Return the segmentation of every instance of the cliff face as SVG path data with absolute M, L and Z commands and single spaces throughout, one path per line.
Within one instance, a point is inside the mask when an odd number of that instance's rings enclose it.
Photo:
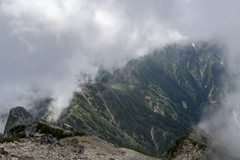
M 205 130 L 196 126 L 194 127 L 189 129 L 185 135 L 178 139 L 176 141 L 174 146 L 167 150 L 163 157 L 169 160 L 173 160 L 171 159 L 178 160 L 219 160 L 240 160 L 240 158 L 235 157 L 232 155 L 228 153 L 230 153 L 227 148 L 219 144 L 221 144 L 222 143 L 217 143 L 218 140 L 213 131 Z

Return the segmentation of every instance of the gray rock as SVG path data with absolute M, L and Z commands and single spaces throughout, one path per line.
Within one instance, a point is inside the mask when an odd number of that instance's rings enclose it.
M 85 149 L 83 145 L 79 145 L 77 146 L 78 150 L 79 155 L 80 154 L 84 154 Z
M 22 157 L 17 160 L 33 160 L 35 159 L 31 156 L 22 156 Z
M 12 108 L 10 111 L 6 124 L 4 132 L 4 134 L 6 134 L 10 128 L 11 128 L 18 125 L 24 125 L 26 126 L 31 124 L 36 121 L 41 121 L 41 119 L 37 117 L 35 117 L 28 112 L 22 107 L 18 106 L 19 107 Z
M 0 147 L 0 154 L 7 155 L 8 155 L 8 152 L 2 147 Z
M 71 145 L 75 145 L 79 143 L 79 140 L 76 138 L 72 138 L 74 139 L 71 139 L 70 143 Z
M 41 136 L 40 141 L 39 140 L 40 144 L 53 144 L 54 140 L 53 142 L 53 138 L 51 134 L 46 134 L 43 136 Z
M 66 156 L 66 154 L 61 154 L 61 155 L 64 159 Z
M 58 147 L 64 147 L 66 146 L 62 143 L 58 142 L 56 144 L 60 146 Z
M 66 137 L 73 137 L 74 135 L 74 133 L 70 131 L 64 130 L 63 136 Z
M 36 121 L 36 122 L 29 125 L 28 125 L 24 131 L 26 135 L 26 137 L 32 137 L 37 136 L 35 137 L 40 137 L 43 135 L 41 134 L 36 133 L 37 131 L 37 127 L 39 122 Z
M 33 137 L 43 137 L 45 135 L 43 134 L 35 133 L 34 132 Z
M 20 157 L 22 156 L 18 155 L 11 154 L 11 157 L 22 158 Z

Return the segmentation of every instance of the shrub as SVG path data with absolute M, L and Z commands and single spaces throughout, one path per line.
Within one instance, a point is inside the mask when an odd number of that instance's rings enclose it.
M 19 133 L 23 131 L 24 131 L 25 127 L 24 125 L 20 125 L 16 126 L 12 128 L 8 131 L 10 131 L 10 133 L 14 136 L 10 138 L 6 138 L 0 139 L 0 143 L 8 142 L 19 141 L 19 138 L 24 138 L 26 137 L 25 133 Z
M 190 136 L 191 131 L 192 133 L 192 128 L 191 128 L 185 133 L 187 134 L 185 134 L 181 137 L 176 140 L 175 143 L 177 146 L 183 141 Z
M 6 138 L 0 139 L 0 143 L 8 142 L 19 141 L 19 137 L 12 137 L 10 138 Z
M 133 150 L 142 154 L 152 157 L 160 159 L 163 159 L 157 156 L 152 155 L 150 154 L 137 149 L 135 149 L 128 147 L 123 146 L 119 146 L 120 148 L 124 148 Z
M 166 151 L 166 153 L 171 155 L 172 156 L 173 156 L 175 151 L 177 150 L 177 147 L 178 146 L 174 145 Z
M 51 127 L 45 124 L 39 123 L 37 127 L 37 130 L 41 132 L 39 133 L 44 133 L 51 134 L 51 135 L 59 140 L 59 139 L 64 138 L 63 135 L 63 130 L 61 129 Z
M 26 136 L 26 134 L 24 133 L 20 133 L 15 136 L 16 137 L 21 138 L 25 138 Z
M 207 146 L 206 144 L 198 143 L 199 148 L 204 149 L 202 150 L 206 150 Z
M 76 131 L 72 133 L 74 133 L 74 136 L 83 136 L 88 134 L 85 133 Z
M 12 134 L 16 133 L 15 134 L 21 133 L 20 132 L 24 131 L 25 127 L 24 125 L 20 125 L 16 126 L 10 129 L 10 133 Z

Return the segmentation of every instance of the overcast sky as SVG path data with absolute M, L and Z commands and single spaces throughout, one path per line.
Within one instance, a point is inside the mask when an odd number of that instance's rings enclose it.
M 174 42 L 179 42 L 187 40 L 207 40 L 214 37 L 223 39 L 229 47 L 232 59 L 236 60 L 239 51 L 240 5 L 240 0 L 156 0 L 130 0 L 126 1 L 108 0 L 36 0 L 0 0 L 0 75 L 0 114 L 7 113 L 9 109 L 18 105 L 29 107 L 29 102 L 41 98 L 50 97 L 55 99 L 54 105 L 59 111 L 63 108 L 67 106 L 73 92 L 79 89 L 77 85 L 86 81 L 82 78 L 80 73 L 85 73 L 94 78 L 100 66 L 110 71 L 123 66 L 130 60 L 149 53 L 155 48 L 159 48 L 166 44 Z

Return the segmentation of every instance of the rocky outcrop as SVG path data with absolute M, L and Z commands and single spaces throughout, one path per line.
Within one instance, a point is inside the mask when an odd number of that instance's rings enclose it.
M 195 127 L 189 129 L 186 133 L 186 134 L 176 140 L 175 145 L 168 149 L 163 156 L 165 158 L 169 160 L 191 160 L 195 159 L 200 160 L 240 160 L 240 158 L 234 157 L 235 156 L 229 154 L 228 149 L 223 146 L 222 146 L 215 142 L 218 141 L 213 131 L 205 130 L 197 126 L 193 126 Z
M 19 142 L 15 141 L 13 142 L 0 144 L 0 159 L 29 160 L 42 160 L 46 159 L 47 160 L 54 159 L 67 160 L 65 159 L 74 160 L 80 159 L 89 160 L 94 160 L 98 159 L 107 160 L 135 160 L 139 159 L 144 160 L 158 160 L 158 158 L 155 158 L 144 155 L 137 152 L 129 149 L 116 147 L 112 144 L 95 137 L 91 136 L 83 136 L 81 137 L 77 136 L 73 137 L 64 138 L 59 141 L 62 145 L 55 145 L 51 143 L 39 143 L 39 137 L 26 138 L 22 138 Z
M 0 139 L 0 159 L 29 160 L 61 159 L 63 160 L 68 159 L 72 160 L 83 159 L 87 160 L 98 159 L 116 160 L 119 159 L 130 160 L 135 159 L 150 160 L 154 160 L 159 158 L 154 158 L 126 148 L 121 148 L 117 145 L 112 144 L 93 136 L 87 135 L 81 132 L 73 132 L 66 130 L 64 130 L 58 127 L 50 125 L 46 123 L 40 119 L 33 116 L 27 112 L 24 108 L 20 107 L 16 107 L 10 111 L 7 127 L 9 127 L 4 139 Z M 11 128 L 9 126 L 15 126 Z
M 35 117 L 32 115 L 22 107 L 18 106 L 19 107 L 12 108 L 10 111 L 6 124 L 4 132 L 5 135 L 7 133 L 9 129 L 15 126 L 21 125 L 25 125 L 26 126 L 31 124 L 35 121 L 41 121 L 41 119 L 37 117 Z
M 26 134 L 25 138 L 19 138 L 10 142 L 5 141 L 4 143 L 0 144 L 0 159 L 28 160 L 32 160 L 39 159 L 37 160 L 50 159 L 59 159 L 63 160 L 67 159 L 74 160 L 80 159 L 91 160 L 97 159 L 116 160 L 132 160 L 136 159 L 147 160 L 154 160 L 159 159 L 144 155 L 132 150 L 124 148 L 120 148 L 116 145 L 107 142 L 103 140 L 93 136 L 76 133 L 70 133 L 70 131 L 65 131 L 58 128 L 53 128 L 37 121 L 32 124 L 27 126 L 20 125 L 13 128 L 8 131 L 12 132 L 12 136 L 19 134 Z M 49 133 L 53 130 L 53 135 Z M 84 135 L 82 136 L 73 136 L 75 135 Z M 47 133 L 41 133 L 45 131 Z M 9 139 L 4 138 L 8 141 Z M 62 136 L 66 135 L 67 137 Z

